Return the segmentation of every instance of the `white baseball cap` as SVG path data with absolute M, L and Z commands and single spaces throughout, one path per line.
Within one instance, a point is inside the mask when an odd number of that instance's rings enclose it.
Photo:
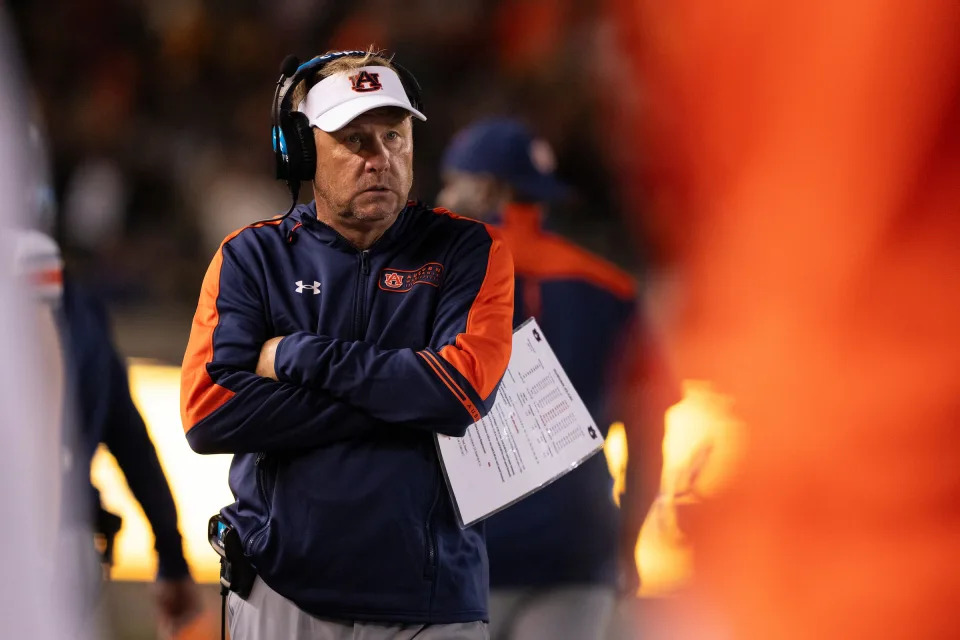
M 298 107 L 298 111 L 306 115 L 311 125 L 327 132 L 339 130 L 361 114 L 380 107 L 391 106 L 407 110 L 416 118 L 425 121 L 427 117 L 413 107 L 396 72 L 389 68 L 381 66 L 366 66 L 352 71 L 335 74 L 324 79 L 312 87 Z

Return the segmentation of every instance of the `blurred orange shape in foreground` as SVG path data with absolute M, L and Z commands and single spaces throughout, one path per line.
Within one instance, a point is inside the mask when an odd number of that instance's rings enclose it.
M 646 178 L 661 217 L 652 226 L 685 284 L 686 305 L 671 350 L 682 376 L 708 379 L 734 398 L 747 426 L 747 455 L 729 491 L 707 503 L 693 537 L 697 551 L 697 592 L 689 598 L 714 614 L 713 638 L 954 638 L 952 615 L 960 603 L 960 475 L 956 427 L 960 410 L 960 15 L 960 3 L 951 0 L 911 3 L 878 0 L 867 2 L 726 0 L 708 3 L 611 0 L 626 55 L 644 95 L 633 145 L 650 156 L 630 169 Z

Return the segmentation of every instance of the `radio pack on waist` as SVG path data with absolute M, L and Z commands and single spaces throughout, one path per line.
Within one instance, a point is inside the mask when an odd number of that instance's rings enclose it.
M 216 514 L 208 521 L 208 539 L 212 547 L 220 556 L 220 583 L 223 590 L 233 591 L 243 598 L 248 597 L 256 577 L 256 571 L 244 554 L 239 534 L 236 529 L 223 519 L 220 514 Z

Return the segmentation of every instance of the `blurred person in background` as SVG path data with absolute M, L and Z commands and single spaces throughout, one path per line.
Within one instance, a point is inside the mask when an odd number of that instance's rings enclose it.
M 233 453 L 229 484 L 237 500 L 214 517 L 215 535 L 238 541 L 243 550 L 231 555 L 230 631 L 234 640 L 278 638 L 406 638 L 479 640 L 487 637 L 488 568 L 481 527 L 460 528 L 443 479 L 433 433 L 460 436 L 489 410 L 510 355 L 514 268 L 508 251 L 487 226 L 407 200 L 413 180 L 413 117 L 423 120 L 417 83 L 406 71 L 380 55 L 354 51 L 329 53 L 296 68 L 296 60 L 285 60 L 274 138 L 277 167 L 296 199 L 301 180 L 312 181 L 315 200 L 282 216 L 244 227 L 226 238 L 211 263 L 203 283 L 182 370 L 181 411 L 188 444 L 198 453 Z M 239 566 L 257 573 L 241 587 Z
M 94 535 L 104 538 L 100 556 L 107 576 L 112 559 L 112 542 L 120 527 L 120 519 L 102 509 L 97 489 L 90 482 L 90 462 L 102 442 L 116 459 L 136 500 L 140 503 L 154 533 L 158 560 L 156 599 L 161 628 L 174 631 L 199 611 L 199 601 L 184 557 L 174 501 L 145 424 L 131 397 L 125 364 L 113 344 L 107 310 L 98 298 L 64 271 L 57 243 L 45 233 L 55 220 L 55 204 L 50 183 L 45 137 L 38 126 L 30 125 L 28 163 L 32 169 L 28 183 L 28 215 L 35 229 L 24 232 L 23 254 L 17 257 L 38 296 L 55 305 L 56 329 L 64 363 L 64 405 L 69 408 L 66 426 L 70 455 L 66 481 L 76 487 L 87 487 L 62 509 L 70 530 L 75 532 L 80 555 L 89 552 L 92 567 Z
M 5 266 L 8 274 L 13 274 L 17 283 L 29 296 L 27 302 L 31 323 L 38 334 L 39 360 L 45 387 L 45 406 L 50 420 L 60 423 L 66 419 L 64 413 L 65 363 L 57 317 L 62 308 L 63 297 L 62 276 L 62 260 L 59 248 L 55 241 L 47 235 L 34 230 L 20 228 L 12 232 L 12 251 L 6 255 L 13 260 Z M 58 513 L 62 504 L 59 497 L 51 507 L 53 512 Z M 62 430 L 57 429 L 58 437 L 50 439 L 60 447 L 63 438 L 59 436 Z
M 60 507 L 70 496 L 64 494 L 60 468 L 64 464 L 63 435 L 63 362 L 55 320 L 59 296 L 60 257 L 55 243 L 25 228 L 23 212 L 29 207 L 31 168 L 23 160 L 28 154 L 26 119 L 20 74 L 20 62 L 4 9 L 0 6 L 0 167 L 0 250 L 0 342 L 5 364 L 0 391 L 0 449 L 6 454 L 0 469 L 0 496 L 5 514 L 0 532 L 0 546 L 5 550 L 3 579 L 0 583 L 0 615 L 4 637 L 46 640 L 89 637 L 79 623 L 77 594 L 69 588 L 76 573 L 76 559 L 65 551 Z
M 77 605 L 70 617 L 82 627 L 82 633 L 100 637 L 95 607 L 98 580 L 100 573 L 95 557 L 93 533 L 90 528 L 90 513 L 86 506 L 86 493 L 79 488 L 89 483 L 89 467 L 78 463 L 77 417 L 71 389 L 75 381 L 70 366 L 69 346 L 64 327 L 63 264 L 59 247 L 51 237 L 34 229 L 17 229 L 13 271 L 31 298 L 32 317 L 39 339 L 40 355 L 38 368 L 43 375 L 46 418 L 57 423 L 56 436 L 48 438 L 45 445 L 56 451 L 55 463 L 46 465 L 51 479 L 58 485 L 57 498 L 42 508 L 55 515 L 47 534 L 51 537 L 40 542 L 56 563 L 69 565 L 57 579 L 59 588 L 74 594 L 72 604 Z M 31 165 L 27 182 L 28 211 L 34 212 L 34 167 Z
M 107 540 L 101 556 L 107 572 L 112 561 L 112 541 L 120 526 L 119 518 L 103 510 L 97 489 L 89 484 L 90 462 L 99 445 L 103 443 L 115 458 L 134 496 L 141 506 L 154 534 L 158 563 L 155 594 L 160 628 L 174 632 L 201 610 L 198 595 L 183 554 L 181 536 L 178 530 L 176 505 L 143 419 L 131 398 L 125 363 L 113 344 L 107 311 L 100 301 L 86 288 L 67 277 L 64 284 L 63 307 L 63 337 L 66 354 L 70 397 L 76 409 L 77 459 L 89 487 L 81 517 L 92 518 L 93 530 Z
M 53 223 L 55 209 L 53 192 L 50 184 L 42 131 L 32 124 L 25 128 L 26 134 L 23 138 L 25 149 L 18 155 L 25 169 L 21 187 L 25 198 L 26 216 L 20 216 L 15 223 L 16 227 L 12 271 L 31 295 L 38 314 L 36 325 L 45 337 L 42 341 L 44 354 L 42 359 L 47 370 L 45 377 L 49 384 L 48 406 L 59 412 L 63 408 L 65 368 L 61 338 L 57 321 L 58 314 L 62 311 L 63 295 L 63 260 L 59 246 L 49 233 Z M 61 421 L 66 417 L 57 412 L 56 420 Z
M 491 570 L 491 637 L 497 640 L 604 638 L 618 593 L 634 596 L 640 586 L 635 551 L 640 529 L 659 487 L 664 411 L 680 397 L 677 388 L 663 386 L 663 371 L 639 307 L 635 282 L 625 271 L 544 229 L 546 204 L 560 199 L 567 190 L 553 174 L 553 154 L 547 142 L 536 138 L 523 123 L 502 117 L 478 121 L 455 135 L 442 159 L 443 186 L 437 204 L 497 225 L 515 260 L 515 293 L 514 326 L 535 316 L 578 392 L 605 434 L 611 421 L 624 420 L 629 450 L 625 490 L 619 513 L 613 498 L 613 482 L 603 456 L 594 456 L 575 473 L 569 474 L 487 520 L 487 539 Z

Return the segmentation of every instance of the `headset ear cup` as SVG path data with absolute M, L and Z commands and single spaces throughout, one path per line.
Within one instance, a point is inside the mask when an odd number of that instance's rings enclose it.
M 288 180 L 299 170 L 299 163 L 301 155 L 298 138 L 289 119 L 289 112 L 281 110 L 278 114 L 277 119 L 279 134 L 274 148 L 277 160 L 276 175 L 277 179 Z M 276 152 L 279 145 L 279 153 Z
M 277 167 L 277 178 L 288 180 L 313 181 L 316 167 L 316 155 L 314 137 L 307 118 L 303 113 L 280 110 L 279 117 L 280 134 L 283 144 L 285 163 L 282 158 Z
M 296 111 L 288 113 L 293 135 L 296 139 L 296 145 L 299 149 L 298 157 L 299 161 L 295 171 L 291 165 L 291 176 L 304 181 L 313 181 L 316 170 L 316 149 L 314 135 L 307 116 L 300 112 Z

